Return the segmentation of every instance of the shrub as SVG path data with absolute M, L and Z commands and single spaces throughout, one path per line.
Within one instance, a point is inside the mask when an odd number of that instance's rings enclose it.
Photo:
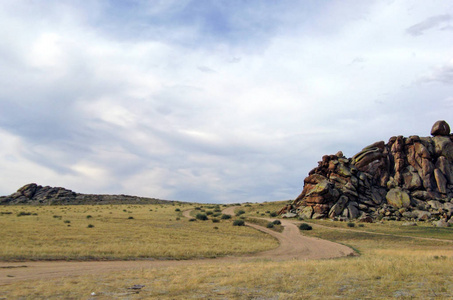
M 86 218 L 89 219 L 93 217 L 91 215 L 87 215 Z
M 305 223 L 303 223 L 299 225 L 299 229 L 302 230 L 312 230 L 312 228 L 309 224 Z
M 212 221 L 214 223 L 218 223 L 221 221 L 219 219 L 213 218 Z
M 245 224 L 244 220 L 236 220 L 233 222 L 233 226 L 244 226 Z
M 201 207 L 196 207 L 193 209 L 197 210 L 201 210 Z
M 7 215 L 11 215 L 13 213 L 11 212 L 0 212 L 1 215 L 5 215 L 3 214 Z
M 361 227 L 364 227 L 364 224 L 360 224 L 357 226 Z
M 212 215 L 213 213 L 213 211 L 206 211 L 206 215 Z
M 72 222 L 69 220 L 64 220 L 64 223 L 68 224 Z
M 272 217 L 276 217 L 277 215 L 277 213 L 275 212 L 271 212 L 270 215 Z
M 196 215 L 196 219 L 201 220 L 208 220 L 208 218 L 206 214 L 205 214 L 200 213 Z
M 24 216 L 28 216 L 32 214 L 29 212 L 24 212 L 22 211 L 18 213 L 17 216 L 17 217 Z
M 236 216 L 241 216 L 239 215 L 245 214 L 245 211 L 243 210 L 238 210 L 240 211 L 236 212 Z
M 94 226 L 95 225 L 89 224 L 88 224 L 87 228 L 93 228 Z
M 281 221 L 279 220 L 274 220 L 273 223 L 275 225 L 281 225 Z
M 180 212 L 181 211 L 178 207 L 177 209 L 176 207 L 175 212 Z
M 190 220 L 189 218 L 189 222 L 192 222 L 197 220 L 195 218 L 191 218 Z
M 355 223 L 350 222 L 346 224 L 348 225 L 346 226 L 353 228 L 351 227 L 355 227 Z
M 269 222 L 266 227 L 269 228 L 273 228 L 274 226 L 275 225 L 271 222 Z
M 225 219 L 231 219 L 231 215 L 227 214 L 223 214 L 221 217 L 221 219 L 227 220 Z
M 128 219 L 134 219 L 134 217 L 133 216 L 129 216 Z

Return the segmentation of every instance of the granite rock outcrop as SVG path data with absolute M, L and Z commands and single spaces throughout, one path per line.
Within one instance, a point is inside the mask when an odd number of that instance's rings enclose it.
M 8 196 L 4 196 L 0 197 L 0 205 L 61 205 L 104 204 L 167 204 L 175 201 L 170 201 L 157 199 L 125 195 L 107 195 L 85 194 L 76 193 L 71 190 L 60 187 L 41 186 L 33 183 L 23 186 L 14 193 Z
M 366 147 L 351 158 L 346 158 L 341 151 L 333 155 L 327 155 L 323 156 L 317 167 L 310 171 L 305 179 L 302 193 L 291 203 L 281 209 L 280 214 L 290 212 L 295 213 L 305 218 L 327 218 L 343 220 L 359 219 L 364 220 L 388 219 L 397 220 L 453 220 L 453 138 L 448 123 L 442 120 L 435 123 L 432 128 L 430 137 L 422 137 L 414 135 L 409 137 L 397 136 L 391 137 L 387 143 L 380 141 Z

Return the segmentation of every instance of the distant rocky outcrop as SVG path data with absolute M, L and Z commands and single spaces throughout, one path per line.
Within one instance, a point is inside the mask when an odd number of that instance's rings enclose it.
M 305 218 L 328 218 L 342 220 L 358 219 L 369 222 L 378 219 L 407 220 L 437 220 L 442 219 L 453 224 L 453 136 L 450 132 L 450 126 L 444 121 L 437 121 L 433 126 L 431 132 L 432 137 L 420 137 L 415 135 L 409 137 L 397 136 L 391 137 L 387 143 L 380 141 L 366 147 L 351 158 L 346 158 L 341 151 L 334 155 L 324 155 L 316 168 L 309 172 L 309 176 L 305 178 L 303 191 L 293 202 L 280 210 L 279 214 L 295 213 Z
M 60 187 L 41 186 L 33 183 L 24 186 L 11 195 L 0 197 L 0 205 L 71 205 L 94 204 L 167 204 L 175 202 L 151 198 L 140 197 L 125 195 L 105 195 L 83 194 L 76 193 L 70 190 Z

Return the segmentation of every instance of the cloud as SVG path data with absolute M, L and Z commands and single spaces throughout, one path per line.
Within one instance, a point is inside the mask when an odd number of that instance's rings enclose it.
M 216 71 L 208 67 L 204 66 L 199 66 L 196 68 L 202 72 L 209 73 L 216 73 Z
M 0 138 L 5 146 L 0 152 L 0 166 L 4 171 L 0 181 L 0 193 L 8 194 L 27 182 L 66 187 L 82 193 L 121 193 L 160 198 L 202 202 L 221 202 L 262 201 L 294 198 L 301 191 L 304 177 L 324 154 L 333 154 L 340 150 L 350 157 L 368 144 L 399 134 L 425 134 L 437 119 L 448 119 L 445 113 L 451 105 L 450 77 L 451 43 L 447 31 L 428 30 L 429 24 L 416 30 L 424 34 L 416 40 L 404 29 L 449 10 L 443 1 L 428 5 L 402 2 L 360 1 L 305 2 L 283 1 L 264 4 L 259 1 L 186 1 L 130 1 L 91 1 L 83 4 L 70 1 L 50 1 L 43 3 L 19 1 L 2 2 L 0 8 Z M 444 28 L 449 24 L 446 20 L 431 21 L 431 28 Z
M 418 36 L 422 35 L 426 31 L 436 27 L 440 27 L 440 25 L 444 25 L 446 23 L 450 23 L 451 19 L 452 21 L 452 16 L 448 14 L 441 14 L 443 15 L 438 15 L 430 17 L 425 20 L 410 27 L 406 29 L 407 33 L 414 36 Z
M 434 82 L 441 83 L 449 85 L 453 84 L 453 60 L 449 62 L 440 66 L 434 67 L 430 71 L 428 74 L 421 76 L 417 82 L 420 83 L 430 83 Z

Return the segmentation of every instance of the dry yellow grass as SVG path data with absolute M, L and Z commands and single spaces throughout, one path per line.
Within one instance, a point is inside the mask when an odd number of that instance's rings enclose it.
M 0 260 L 32 260 L 61 259 L 65 260 L 162 258 L 185 259 L 197 257 L 215 257 L 236 254 L 257 252 L 277 247 L 277 243 L 273 238 L 250 228 L 232 226 L 231 221 L 222 221 L 214 224 L 211 220 L 190 222 L 177 211 L 191 208 L 193 206 L 137 205 L 114 205 L 110 206 L 84 206 L 0 207 Z M 33 215 L 16 216 L 22 212 L 31 213 Z M 89 228 L 90 223 L 93 227 Z
M 385 299 L 393 298 L 408 299 L 443 299 L 453 297 L 453 254 L 451 250 L 434 251 L 430 254 L 424 250 L 404 252 L 379 251 L 367 256 L 319 261 L 297 261 L 275 262 L 266 261 L 208 264 L 199 264 L 192 266 L 146 269 L 93 276 L 85 276 L 47 281 L 38 281 L 28 285 L 18 284 L 4 286 L 0 296 L 15 297 L 28 297 L 32 299 L 56 299 L 63 298 L 88 299 L 92 292 L 96 293 L 96 299 L 199 299 L 203 298 L 216 299 Z M 139 294 L 134 294 L 127 288 L 137 284 L 144 285 Z
M 453 244 L 449 242 L 422 240 L 394 236 L 360 233 L 355 230 L 340 230 L 336 228 L 316 228 L 312 231 L 303 233 L 338 241 L 352 246 L 360 251 L 361 256 L 331 260 L 311 261 L 290 261 L 276 262 L 263 260 L 228 262 L 203 262 L 188 266 L 160 267 L 138 270 L 108 273 L 94 276 L 82 276 L 52 280 L 40 280 L 3 286 L 0 293 L 0 298 L 47 299 L 92 299 L 91 293 L 96 293 L 96 299 L 197 299 L 205 298 L 216 299 L 386 299 L 394 298 L 403 299 L 449 299 L 453 297 Z M 361 229 L 380 230 L 377 224 L 371 225 L 367 224 Z M 127 288 L 137 285 L 145 285 L 138 293 Z M 422 228 L 413 235 L 425 236 Z M 165 220 L 168 225 L 173 223 Z

